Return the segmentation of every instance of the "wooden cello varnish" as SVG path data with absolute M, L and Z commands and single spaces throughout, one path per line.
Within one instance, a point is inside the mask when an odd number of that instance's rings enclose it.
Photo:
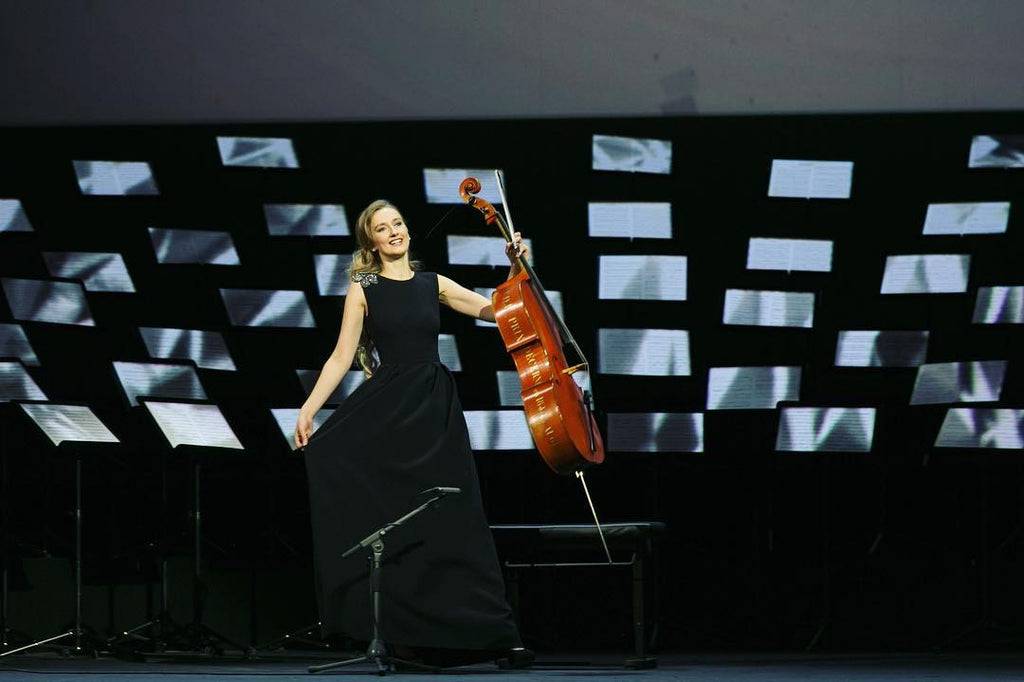
M 542 458 L 552 470 L 560 474 L 573 474 L 591 464 L 601 463 L 604 458 L 604 446 L 586 397 L 570 375 L 587 364 L 568 366 L 565 356 L 561 322 L 557 318 L 535 274 L 529 264 L 520 258 L 522 269 L 514 276 L 497 287 L 492 297 L 492 304 L 498 329 L 518 372 L 522 398 L 531 435 Z M 469 204 L 483 213 L 489 225 L 497 224 L 508 242 L 512 240 L 511 234 L 489 202 L 473 195 L 480 191 L 480 183 L 473 178 L 468 178 L 460 184 L 460 194 Z

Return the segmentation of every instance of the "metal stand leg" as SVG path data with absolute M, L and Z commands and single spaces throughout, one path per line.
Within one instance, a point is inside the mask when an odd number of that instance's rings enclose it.
M 381 561 L 384 549 L 383 537 L 388 533 L 422 512 L 437 505 L 446 495 L 462 493 L 460 488 L 436 487 L 420 493 L 433 493 L 433 497 L 398 519 L 386 524 L 370 534 L 342 554 L 342 558 L 349 556 L 362 548 L 370 547 L 372 551 L 370 581 L 372 605 L 372 626 L 373 638 L 364 656 L 308 668 L 309 672 L 314 673 L 363 662 L 372 662 L 376 664 L 378 674 L 385 675 L 390 666 L 397 663 L 407 667 L 425 671 L 437 671 L 437 668 L 387 655 L 387 648 L 380 634 L 380 587 Z
M 81 613 L 82 585 L 81 573 L 82 565 L 82 541 L 81 537 L 82 519 L 82 463 L 80 455 L 75 455 L 75 494 L 74 525 L 74 555 L 72 560 L 74 568 L 74 620 L 71 629 L 57 635 L 30 643 L 23 646 L 1 652 L 0 657 L 11 655 L 23 651 L 55 642 L 69 637 L 73 638 L 73 653 L 97 653 L 99 649 L 95 642 L 90 642 L 93 646 L 83 648 L 83 638 L 87 634 L 83 632 Z
M 372 605 L 372 629 L 373 637 L 368 647 L 365 655 L 336 662 L 329 663 L 308 668 L 309 673 L 316 673 L 340 667 L 367 662 L 372 662 L 375 666 L 379 675 L 385 675 L 395 663 L 424 671 L 437 671 L 438 668 L 398 658 L 388 655 L 387 648 L 380 634 L 380 577 L 381 561 L 384 549 L 384 543 L 380 538 L 372 543 L 372 553 L 370 578 Z
M 158 556 L 159 588 L 159 604 L 156 616 L 140 624 L 127 629 L 107 640 L 108 647 L 118 647 L 146 644 L 151 646 L 154 652 L 161 653 L 167 650 L 169 638 L 183 639 L 183 629 L 170 618 L 168 608 L 168 581 L 167 558 L 169 541 L 168 536 L 168 486 L 167 453 L 161 452 L 161 468 L 160 525 Z M 150 637 L 140 634 L 148 630 L 154 630 Z M 147 605 L 152 604 L 147 597 Z
M 332 646 L 326 642 L 319 641 L 312 639 L 317 631 L 321 628 L 321 623 L 317 622 L 292 631 L 269 642 L 253 647 L 253 652 L 270 651 L 282 648 L 289 642 L 296 642 L 324 649 L 328 649 Z
M 197 459 L 193 458 L 193 525 L 194 529 L 193 600 L 194 619 L 192 623 L 186 626 L 186 631 L 190 636 L 193 649 L 222 654 L 221 644 L 226 644 L 242 652 L 248 652 L 249 648 L 241 645 L 205 625 L 202 621 L 206 598 L 206 586 L 204 582 L 201 568 L 202 532 L 202 518 L 200 504 L 201 466 Z

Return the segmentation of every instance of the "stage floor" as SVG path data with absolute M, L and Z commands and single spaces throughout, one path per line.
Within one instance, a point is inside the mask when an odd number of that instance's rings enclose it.
M 491 664 L 449 669 L 437 674 L 400 672 L 394 675 L 414 675 L 419 679 L 451 676 L 463 681 L 513 678 L 521 682 L 536 680 L 569 680 L 584 677 L 603 680 L 701 680 L 780 681 L 837 680 L 852 681 L 883 680 L 976 681 L 993 680 L 1024 680 L 1024 653 L 915 655 L 741 654 L 659 654 L 657 669 L 631 670 L 622 667 L 622 658 L 603 653 L 538 656 L 535 666 L 527 670 L 501 670 Z M 288 682 L 323 677 L 374 675 L 374 670 L 364 665 L 330 670 L 314 675 L 307 672 L 307 667 L 339 659 L 337 654 L 327 655 L 289 652 L 248 659 L 233 656 L 203 657 L 189 655 L 151 656 L 143 661 L 125 661 L 113 658 L 66 657 L 45 653 L 16 654 L 0 660 L 0 680 L 7 681 L 62 682 L 81 679 L 84 675 L 105 682 L 137 682 L 163 680 L 206 682 L 228 678 L 234 681 L 279 680 Z

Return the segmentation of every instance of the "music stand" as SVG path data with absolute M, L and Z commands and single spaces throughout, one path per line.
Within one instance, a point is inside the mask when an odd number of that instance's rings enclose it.
M 61 405 L 36 401 L 19 401 L 18 404 L 22 409 L 60 451 L 64 443 L 79 444 L 73 450 L 75 464 L 74 551 L 73 555 L 74 573 L 74 618 L 71 628 L 65 632 L 12 649 L 0 652 L 0 657 L 5 656 L 72 637 L 74 653 L 83 653 L 83 638 L 96 639 L 83 630 L 81 612 L 82 586 L 82 445 L 90 444 L 120 443 L 119 439 L 103 424 L 86 405 Z M 4 612 L 7 604 L 5 563 L 3 585 Z M 88 650 L 94 652 L 98 651 L 98 647 L 92 646 Z M 4 484 L 6 488 L 6 470 Z M 6 612 L 4 625 L 6 629 Z
M 364 655 L 341 661 L 315 666 L 308 668 L 309 673 L 316 673 L 335 668 L 365 662 L 375 662 L 378 675 L 385 675 L 390 667 L 396 663 L 426 671 L 437 671 L 436 667 L 402 659 L 387 654 L 387 645 L 381 636 L 380 619 L 380 598 L 381 566 L 384 549 L 384 540 L 385 535 L 425 510 L 435 506 L 447 495 L 461 493 L 461 489 L 452 487 L 434 487 L 419 494 L 428 494 L 432 497 L 408 513 L 371 533 L 343 553 L 342 558 L 350 556 L 360 549 L 370 548 L 370 581 L 372 608 L 372 639 Z
M 162 611 L 154 620 L 127 631 L 128 635 L 155 624 L 161 624 L 160 639 L 164 638 L 166 626 L 170 625 L 184 641 L 189 650 L 221 653 L 221 644 L 227 644 L 244 653 L 249 649 L 202 623 L 206 588 L 201 567 L 202 553 L 202 533 L 200 501 L 201 467 L 197 450 L 240 450 L 244 449 L 217 406 L 209 403 L 193 402 L 168 402 L 139 398 L 142 403 L 171 447 L 172 451 L 188 451 L 192 492 L 193 568 L 193 621 L 182 628 L 174 624 L 167 612 L 167 579 L 166 552 L 162 553 L 160 568 Z

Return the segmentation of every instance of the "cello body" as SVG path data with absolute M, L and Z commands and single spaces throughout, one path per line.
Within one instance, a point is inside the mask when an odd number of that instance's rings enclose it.
M 581 390 L 573 379 L 562 349 L 561 340 L 550 307 L 541 303 L 527 273 L 523 271 L 498 286 L 493 294 L 492 303 L 498 328 L 506 347 L 516 366 L 529 428 L 541 456 L 552 470 L 560 474 L 571 474 L 590 463 L 598 464 L 604 460 L 604 448 L 599 431 Z
M 587 364 L 568 366 L 561 329 L 568 331 L 556 316 L 532 267 L 520 256 L 520 271 L 497 287 L 492 297 L 492 306 L 501 337 L 516 366 L 528 425 L 539 453 L 547 465 L 557 473 L 566 475 L 580 472 L 589 465 L 602 463 L 604 456 L 604 445 L 586 395 L 570 375 Z M 489 202 L 472 195 L 480 190 L 479 181 L 468 177 L 460 186 L 460 193 L 469 205 L 481 211 L 489 225 L 497 223 L 508 242 L 513 236 Z

